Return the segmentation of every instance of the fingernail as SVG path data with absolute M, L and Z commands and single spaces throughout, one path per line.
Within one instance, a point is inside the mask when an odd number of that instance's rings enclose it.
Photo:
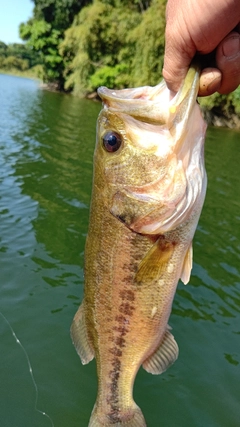
M 223 55 L 229 58 L 232 58 L 238 54 L 240 53 L 240 37 L 236 36 L 232 37 L 230 37 L 224 41 L 222 49 L 223 49 Z

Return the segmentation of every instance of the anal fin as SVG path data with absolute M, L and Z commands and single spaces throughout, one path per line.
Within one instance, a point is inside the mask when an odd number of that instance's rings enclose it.
M 179 351 L 178 346 L 173 336 L 170 332 L 168 327 L 161 342 L 159 346 L 154 353 L 147 358 L 142 365 L 146 371 L 155 375 L 161 374 L 165 371 L 175 362 L 178 357 Z
M 89 340 L 85 321 L 84 306 L 84 302 L 83 302 L 75 315 L 72 323 L 70 333 L 71 331 L 71 336 L 72 340 L 77 352 L 81 359 L 82 364 L 86 364 L 90 362 L 94 357 L 94 351 Z

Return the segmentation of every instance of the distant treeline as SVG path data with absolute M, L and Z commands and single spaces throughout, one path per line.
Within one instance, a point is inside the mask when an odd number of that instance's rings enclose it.
M 20 57 L 14 54 L 5 56 L 4 61 L 11 56 L 21 59 L 23 68 L 28 63 L 29 68 L 37 64 L 42 64 L 44 82 L 55 85 L 59 90 L 70 91 L 79 96 L 85 96 L 95 91 L 99 85 L 103 85 L 114 88 L 133 87 L 144 85 L 154 85 L 161 81 L 164 51 L 165 10 L 167 0 L 64 0 L 32 0 L 34 4 L 33 15 L 26 23 L 22 23 L 19 28 L 20 36 L 25 42 L 25 54 Z M 240 113 L 240 89 L 228 96 L 217 95 L 206 98 L 203 102 L 206 108 L 223 110 L 227 114 Z
M 37 77 L 42 77 L 42 72 L 41 59 L 39 53 L 27 44 L 16 43 L 10 44 L 6 44 L 0 40 L 0 70 L 8 72 L 15 72 L 19 73 L 26 72 L 31 69 L 32 70 L 31 74 L 33 74 Z

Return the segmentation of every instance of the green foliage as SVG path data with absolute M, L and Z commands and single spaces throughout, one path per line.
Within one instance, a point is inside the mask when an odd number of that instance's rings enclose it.
M 18 57 L 13 56 L 9 56 L 5 58 L 4 58 L 1 64 L 2 68 L 7 70 L 11 70 L 15 69 L 17 70 L 24 71 L 28 69 L 29 68 L 29 64 L 27 60 L 16 58 Z
M 20 44 L 16 43 L 7 45 L 0 41 L 0 68 L 5 71 L 9 71 L 14 72 L 14 70 L 21 72 L 28 70 L 33 67 L 40 63 L 39 55 L 29 47 L 24 44 Z
M 43 81 L 44 74 L 43 70 L 43 66 L 40 64 L 38 64 L 34 66 L 28 71 L 28 76 L 31 77 L 39 79 L 42 81 Z
M 76 13 L 86 4 L 89 3 L 89 0 L 33 0 L 35 6 L 33 12 L 33 16 L 28 22 L 20 24 L 20 37 L 35 51 L 39 53 L 43 66 L 43 78 L 45 82 L 56 83 L 59 89 L 63 89 L 64 79 L 63 75 L 64 67 L 63 59 L 59 53 L 59 47 L 64 35 L 64 30 L 70 26 Z
M 233 113 L 235 113 L 240 116 L 240 85 L 236 90 L 228 95 L 222 95 L 218 93 L 216 93 L 208 97 L 199 98 L 200 105 L 206 110 L 211 110 L 217 114 L 223 115 L 222 114 L 228 118 L 230 118 Z
M 0 41 L 0 57 L 6 57 L 7 55 L 7 51 L 8 47 L 4 42 Z
M 124 87 L 125 85 L 125 81 L 124 76 L 127 71 L 128 71 L 126 65 L 124 64 L 119 64 L 114 67 L 106 66 L 102 67 L 95 72 L 90 78 L 90 86 L 93 88 L 97 88 L 100 86 L 105 86 L 109 88 Z
M 37 20 L 43 20 L 48 23 L 52 24 L 52 27 L 62 32 L 70 26 L 76 14 L 85 6 L 91 2 L 91 0 L 31 0 L 35 3 L 34 12 L 34 18 Z
M 166 0 L 152 0 L 152 2 L 107 0 L 96 0 L 90 5 L 82 9 L 72 25 L 65 33 L 65 38 L 60 47 L 60 52 L 64 59 L 65 73 L 65 89 L 71 88 L 75 94 L 82 95 L 95 90 L 100 84 L 118 88 L 151 84 L 156 84 L 160 81 L 163 61 L 164 47 L 165 11 Z
M 165 0 L 153 0 L 151 5 L 146 12 L 142 14 L 142 19 L 139 25 L 129 34 L 128 41 L 132 47 L 131 51 L 134 52 L 131 62 L 131 86 L 156 85 L 161 80 L 162 76 L 164 49 L 165 12 L 166 2 Z
M 54 82 L 58 80 L 60 89 L 62 81 L 63 61 L 58 52 L 58 46 L 61 39 L 61 35 L 60 30 L 52 29 L 52 25 L 43 20 L 38 21 L 36 20 L 29 20 L 26 24 L 22 23 L 20 26 L 20 35 L 23 40 L 27 40 L 27 44 L 33 48 L 39 55 L 44 68 L 44 73 L 43 80 L 49 82 Z
M 65 33 L 65 38 L 60 47 L 60 52 L 65 59 L 65 75 L 66 79 L 65 88 L 72 87 L 75 94 L 84 94 L 87 92 L 95 90 L 100 83 L 104 84 L 106 80 L 106 72 L 109 71 L 111 75 L 111 81 L 118 82 L 117 87 L 129 84 L 129 77 L 126 73 L 124 78 L 117 80 L 117 75 L 121 72 L 119 67 L 120 63 L 123 71 L 129 70 L 130 65 L 129 61 L 125 63 L 119 59 L 123 57 L 122 51 L 126 49 L 128 33 L 141 22 L 141 15 L 132 4 L 129 8 L 121 2 L 115 1 L 100 1 L 96 0 L 89 6 L 82 9 L 71 27 Z M 103 76 L 103 82 L 99 77 Z M 113 81 L 113 73 L 115 77 Z

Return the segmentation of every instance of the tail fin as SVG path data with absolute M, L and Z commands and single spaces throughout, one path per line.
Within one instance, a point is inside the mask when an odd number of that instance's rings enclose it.
M 96 405 L 95 406 L 92 412 L 88 427 L 147 427 L 147 425 L 143 415 L 140 409 L 137 405 L 132 409 L 131 414 L 131 416 L 128 412 L 128 414 L 124 413 L 124 414 L 118 416 L 116 420 L 111 420 L 110 417 L 102 415 L 100 420 Z

